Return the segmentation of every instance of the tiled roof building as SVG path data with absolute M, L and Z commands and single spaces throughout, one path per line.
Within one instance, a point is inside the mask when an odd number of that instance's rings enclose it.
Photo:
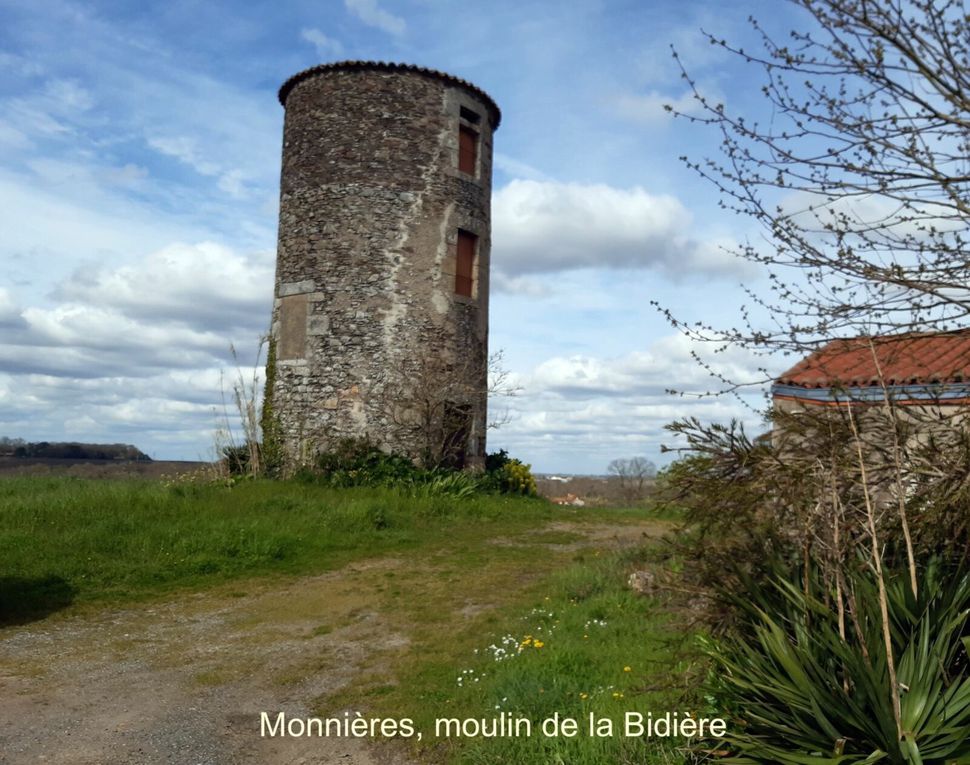
M 772 396 L 776 404 L 785 401 L 807 405 L 830 405 L 850 401 L 884 401 L 887 396 L 898 405 L 934 403 L 952 405 L 970 405 L 970 329 L 943 333 L 914 333 L 877 337 L 835 340 L 822 347 L 781 375 L 772 386 Z

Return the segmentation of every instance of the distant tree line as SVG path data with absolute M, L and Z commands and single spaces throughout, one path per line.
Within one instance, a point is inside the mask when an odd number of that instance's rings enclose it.
M 74 442 L 28 442 L 20 438 L 0 437 L 0 457 L 63 459 L 92 459 L 130 461 L 151 461 L 150 457 L 132 445 L 124 444 L 93 444 Z

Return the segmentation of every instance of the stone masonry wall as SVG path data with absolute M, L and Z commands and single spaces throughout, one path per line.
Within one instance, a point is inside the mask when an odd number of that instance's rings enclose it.
M 277 353 L 273 406 L 289 460 L 299 462 L 343 437 L 366 437 L 387 449 L 419 457 L 426 446 L 421 402 L 436 395 L 470 412 L 465 464 L 480 465 L 485 449 L 492 131 L 498 110 L 479 92 L 437 72 L 355 64 L 324 67 L 285 90 L 285 114 L 276 289 L 272 327 Z M 472 298 L 454 294 L 458 229 L 478 235 L 476 282 Z M 474 176 L 458 171 L 458 135 L 463 107 L 479 115 L 478 173 Z

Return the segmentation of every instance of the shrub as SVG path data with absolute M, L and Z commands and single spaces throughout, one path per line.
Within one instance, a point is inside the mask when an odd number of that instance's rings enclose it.
M 486 454 L 485 461 L 485 472 L 488 474 L 496 473 L 506 466 L 511 460 L 507 450 L 503 449 L 496 452 Z
M 775 413 L 773 420 L 789 430 L 800 427 L 797 443 L 748 437 L 738 423 L 705 426 L 692 419 L 673 424 L 670 429 L 688 440 L 688 455 L 667 468 L 658 480 L 660 497 L 681 511 L 687 527 L 677 543 L 688 575 L 699 586 L 721 592 L 741 591 L 750 582 L 762 585 L 782 567 L 791 572 L 810 559 L 825 570 L 828 581 L 862 557 L 881 560 L 888 569 L 910 568 L 911 577 L 934 556 L 951 561 L 966 559 L 970 549 L 970 431 L 949 423 L 931 438 L 917 438 L 908 431 L 896 438 L 878 423 L 840 419 L 826 408 L 824 412 Z M 898 467 L 892 445 L 898 445 Z M 854 427 L 862 428 L 857 439 Z
M 388 486 L 414 479 L 422 473 L 411 460 L 402 455 L 385 453 L 372 443 L 364 439 L 343 439 L 338 441 L 333 449 L 318 456 L 316 462 L 317 472 L 316 479 L 335 487 L 360 486 Z
M 855 594 L 855 613 L 840 615 L 832 606 L 833 594 L 817 574 L 804 579 L 778 578 L 766 586 L 753 585 L 735 598 L 737 608 L 745 614 L 747 625 L 734 636 L 706 643 L 714 665 L 708 691 L 734 721 L 726 741 L 732 753 L 720 762 L 807 765 L 814 763 L 921 763 L 938 765 L 970 761 L 970 683 L 968 668 L 967 618 L 970 607 L 970 579 L 965 572 L 946 572 L 935 558 L 923 573 L 915 596 L 906 573 L 889 577 L 886 594 L 892 649 L 895 658 L 901 722 L 897 729 L 877 583 L 869 567 L 857 568 L 845 583 Z
M 227 445 L 222 448 L 223 462 L 225 469 L 229 476 L 249 476 L 250 472 L 252 450 L 249 445 Z
M 486 465 L 492 467 L 484 473 L 474 473 L 443 467 L 428 469 L 420 467 L 404 455 L 384 452 L 365 439 L 345 439 L 336 443 L 333 449 L 318 456 L 315 470 L 304 471 L 299 475 L 303 480 L 338 487 L 364 486 L 403 487 L 416 496 L 446 496 L 463 498 L 482 493 L 510 493 L 533 496 L 537 493 L 529 465 L 508 457 L 504 450 L 486 458 Z
M 531 472 L 531 465 L 523 463 L 516 459 L 510 459 L 503 466 L 499 472 L 500 491 L 507 493 L 535 496 L 537 492 L 535 480 Z

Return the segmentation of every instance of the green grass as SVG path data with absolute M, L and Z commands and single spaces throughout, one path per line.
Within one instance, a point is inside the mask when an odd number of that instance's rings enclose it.
M 186 484 L 172 486 L 146 481 L 110 481 L 31 477 L 0 480 L 0 622 L 36 611 L 54 610 L 70 602 L 121 601 L 151 596 L 183 587 L 204 587 L 231 579 L 267 573 L 298 573 L 326 570 L 356 558 L 412 549 L 480 528 L 520 528 L 550 517 L 550 510 L 542 501 L 500 496 L 481 496 L 459 499 L 446 496 L 411 496 L 402 491 L 375 489 L 332 489 L 295 482 L 243 482 L 233 486 Z
M 624 737 L 622 724 L 624 713 L 698 712 L 694 691 L 686 684 L 699 658 L 688 635 L 664 604 L 636 595 L 624 585 L 630 569 L 645 566 L 647 548 L 617 552 L 583 551 L 567 567 L 535 563 L 536 578 L 509 582 L 491 570 L 479 595 L 500 590 L 501 609 L 464 622 L 454 618 L 454 607 L 445 596 L 432 599 L 442 617 L 411 613 L 411 621 L 426 628 L 412 631 L 413 643 L 399 655 L 377 664 L 370 685 L 360 683 L 336 697 L 323 700 L 319 712 L 344 707 L 367 710 L 368 714 L 412 718 L 424 737 L 418 745 L 423 759 L 466 765 L 567 763 L 571 765 L 599 765 L 603 763 L 672 763 L 684 760 L 676 751 L 685 741 Z M 434 738 L 437 718 L 490 719 L 505 713 L 533 721 L 532 736 L 519 738 Z M 541 721 L 556 714 L 579 721 L 579 734 L 572 738 L 542 736 Z M 614 721 L 613 736 L 589 736 L 589 715 Z M 510 560 L 502 558 L 490 565 L 498 572 L 517 570 Z M 407 591 L 421 603 L 422 592 Z M 389 682 L 387 665 L 396 668 Z M 535 550 L 524 552 L 535 560 Z
M 554 508 L 541 500 L 498 496 L 415 496 L 401 490 L 333 489 L 296 482 L 242 482 L 233 486 L 43 478 L 0 480 L 0 622 L 39 616 L 72 603 L 94 607 L 228 585 L 222 589 L 226 599 L 246 598 L 253 577 L 309 575 L 381 555 L 393 559 L 390 568 L 362 568 L 307 604 L 292 598 L 276 604 L 283 623 L 312 617 L 305 639 L 325 641 L 354 622 L 361 611 L 378 613 L 380 628 L 407 640 L 382 647 L 379 634 L 350 685 L 313 701 L 320 713 L 352 707 L 373 716 L 411 717 L 426 736 L 419 745 L 421 759 L 467 765 L 518 763 L 674 763 L 668 743 L 621 736 L 591 738 L 585 728 L 589 713 L 619 721 L 625 711 L 654 712 L 681 710 L 682 689 L 675 681 L 685 667 L 683 632 L 659 603 L 634 595 L 625 585 L 630 570 L 646 566 L 646 548 L 614 552 L 612 534 L 625 529 L 634 540 L 644 531 L 654 537 L 673 524 L 651 518 L 645 509 Z M 532 719 L 537 729 L 526 739 L 434 739 L 435 717 L 491 718 L 503 712 Z M 255 657 L 231 656 L 233 664 L 200 667 L 194 679 L 202 686 L 230 683 Z M 580 734 L 572 739 L 542 737 L 537 724 L 554 713 L 580 720 Z M 323 666 L 298 664 L 275 679 L 282 684 L 299 682 Z M 497 662 L 495 647 L 505 647 L 509 657 Z M 586 533 L 598 526 L 599 538 Z
M 534 735 L 528 738 L 478 739 L 459 748 L 453 761 L 470 765 L 507 762 L 594 765 L 601 763 L 659 763 L 679 761 L 671 752 L 683 741 L 651 740 L 624 736 L 623 717 L 626 712 L 655 713 L 685 711 L 683 690 L 673 681 L 683 675 L 691 656 L 685 653 L 682 633 L 659 603 L 637 595 L 624 586 L 630 554 L 614 554 L 574 565 L 551 580 L 545 597 L 511 623 L 467 664 L 465 678 L 456 694 L 456 704 L 466 715 L 487 718 L 501 712 L 531 720 L 537 732 L 542 721 L 555 715 L 576 720 L 580 724 L 574 737 Z M 590 716 L 612 722 L 612 735 L 590 735 Z

